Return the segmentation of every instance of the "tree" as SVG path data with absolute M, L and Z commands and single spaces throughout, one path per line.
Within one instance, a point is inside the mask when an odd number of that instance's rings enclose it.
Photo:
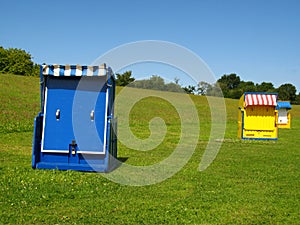
M 230 89 L 234 89 L 237 88 L 240 83 L 240 77 L 233 73 L 232 73 L 228 75 L 226 75 L 226 74 L 221 77 L 217 82 L 220 84 L 223 84 L 224 88 Z
M 6 50 L 2 47 L 0 45 L 0 72 L 5 73 L 3 72 L 8 72 L 6 71 L 5 70 L 5 69 L 8 64 L 7 50 Z
M 197 93 L 200 95 L 207 95 L 208 91 L 212 89 L 212 85 L 204 81 L 202 81 L 198 83 Z
M 158 90 L 162 91 L 179 92 L 183 92 L 182 88 L 181 87 L 178 83 L 179 79 L 175 79 L 175 83 L 173 82 L 168 83 L 166 84 L 163 78 L 157 75 L 152 75 L 149 79 L 137 80 L 129 84 L 130 87 L 146 89 Z
M 176 77 L 174 79 L 175 84 L 179 85 L 179 81 L 180 79 Z
M 296 87 L 293 85 L 289 83 L 288 83 L 281 85 L 277 90 L 278 94 L 278 98 L 281 100 L 287 100 L 292 102 L 290 103 L 294 103 L 296 99 Z
M 174 92 L 183 92 L 183 91 L 180 85 L 172 82 L 170 83 L 165 84 L 165 88 L 163 88 L 167 91 Z
M 256 87 L 254 83 L 255 82 L 249 81 L 241 81 L 238 87 L 238 89 L 240 89 L 242 93 L 247 92 L 254 92 L 256 91 Z
M 150 88 L 148 89 L 161 90 L 165 90 L 165 84 L 164 79 L 157 75 L 152 75 L 149 80 L 149 82 Z
M 127 71 L 122 74 L 116 74 L 117 78 L 116 81 L 116 85 L 121 86 L 125 86 L 131 83 L 136 79 L 130 76 L 132 76 L 132 71 Z
M 295 102 L 294 100 L 294 104 L 300 105 L 300 91 L 296 97 Z
M 191 85 L 189 85 L 186 87 L 181 88 L 183 89 L 185 93 L 190 94 L 194 94 L 196 90 L 196 87 Z
M 225 98 L 233 98 L 232 94 L 233 92 L 231 90 L 238 88 L 238 87 L 240 83 L 241 82 L 240 77 L 233 73 L 227 75 L 226 74 L 221 77 L 217 82 L 217 83 L 221 89 Z
M 270 82 L 263 82 L 260 84 L 256 84 L 256 88 L 258 92 L 273 92 L 277 89 L 275 89 L 273 84 Z
M 230 98 L 234 99 L 238 99 L 242 96 L 244 92 L 240 89 L 234 89 L 230 90 Z
M 24 50 L 15 48 L 4 49 L 4 48 L 0 46 L 0 72 L 5 73 L 10 73 L 20 75 L 38 75 L 38 73 L 36 69 L 36 65 L 32 60 L 32 56 Z
M 222 90 L 218 83 L 216 83 L 212 85 L 210 89 L 207 90 L 207 94 L 205 95 L 210 96 L 223 97 L 224 95 Z
M 9 48 L 11 49 L 8 49 L 8 58 L 9 62 L 8 67 L 9 68 L 8 71 L 14 74 L 25 75 L 30 75 L 31 71 L 32 73 L 33 63 L 31 60 L 31 55 L 27 53 L 23 50 L 13 48 Z
M 230 94 L 230 89 L 227 88 L 227 84 L 222 82 L 216 82 L 215 87 L 218 87 L 223 94 L 223 95 L 225 98 L 229 98 L 231 97 Z M 214 93 L 213 96 L 215 96 L 215 93 L 216 92 L 211 92 Z M 214 87 L 213 89 L 215 89 Z

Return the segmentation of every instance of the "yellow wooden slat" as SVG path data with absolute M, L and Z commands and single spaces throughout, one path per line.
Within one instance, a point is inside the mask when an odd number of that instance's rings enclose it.
M 250 130 L 274 130 L 275 128 L 275 111 L 274 107 L 270 106 L 248 106 L 245 110 L 244 124 L 244 128 Z

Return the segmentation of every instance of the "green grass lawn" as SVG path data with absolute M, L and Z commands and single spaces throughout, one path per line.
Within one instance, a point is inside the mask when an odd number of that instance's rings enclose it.
M 138 187 L 122 185 L 109 180 L 98 173 L 87 173 L 72 171 L 34 170 L 31 167 L 31 152 L 33 121 L 40 109 L 39 94 L 39 78 L 11 75 L 0 75 L 0 224 L 300 224 L 300 137 L 300 106 L 292 106 L 292 129 L 279 129 L 279 141 L 242 141 L 237 138 L 237 100 L 226 99 L 227 120 L 225 137 L 217 157 L 206 170 L 199 172 L 198 167 L 207 144 L 210 130 L 210 111 L 205 97 L 191 96 L 197 109 L 201 126 L 201 131 L 197 147 L 192 157 L 180 171 L 170 178 L 158 184 Z M 162 143 L 154 150 L 145 152 L 132 150 L 119 142 L 118 156 L 127 159 L 126 163 L 133 165 L 150 165 L 158 162 L 169 156 L 180 139 L 179 129 L 180 125 L 179 116 L 169 102 L 155 97 L 148 97 L 135 104 L 130 114 L 130 126 L 133 133 L 140 138 L 146 138 L 150 135 L 149 122 L 153 116 L 158 116 L 165 120 L 167 134 Z M 137 95 L 144 90 L 132 89 Z M 120 109 L 116 109 L 120 116 Z M 170 93 L 171 96 L 179 93 Z

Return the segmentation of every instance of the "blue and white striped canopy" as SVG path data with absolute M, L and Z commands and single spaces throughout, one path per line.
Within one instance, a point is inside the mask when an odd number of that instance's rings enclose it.
M 109 75 L 107 74 L 111 72 L 111 68 L 107 68 L 105 64 L 103 64 L 99 66 L 92 66 L 72 65 L 60 65 L 56 64 L 50 65 L 44 65 L 46 64 L 42 65 L 43 75 L 56 76 L 104 76 Z

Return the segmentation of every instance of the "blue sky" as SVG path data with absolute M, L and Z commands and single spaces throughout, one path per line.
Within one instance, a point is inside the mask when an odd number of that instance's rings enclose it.
M 175 43 L 189 49 L 203 59 L 218 79 L 224 74 L 235 73 L 246 81 L 250 80 L 256 83 L 271 82 L 277 87 L 285 83 L 293 83 L 300 92 L 300 1 L 296 0 L 197 0 L 174 1 L 168 0 L 137 1 L 133 0 L 112 0 L 108 1 L 94 0 L 79 1 L 61 0 L 44 1 L 40 0 L 1 0 L 0 5 L 0 45 L 6 48 L 10 47 L 23 49 L 30 53 L 36 63 L 79 64 L 89 64 L 101 55 L 114 48 L 127 43 L 145 40 L 161 40 Z M 163 72 L 168 73 L 167 69 L 153 66 L 132 67 L 133 75 L 138 78 L 143 76 L 155 74 L 164 76 Z M 169 70 L 171 80 L 174 73 L 184 85 L 184 78 L 173 70 Z

